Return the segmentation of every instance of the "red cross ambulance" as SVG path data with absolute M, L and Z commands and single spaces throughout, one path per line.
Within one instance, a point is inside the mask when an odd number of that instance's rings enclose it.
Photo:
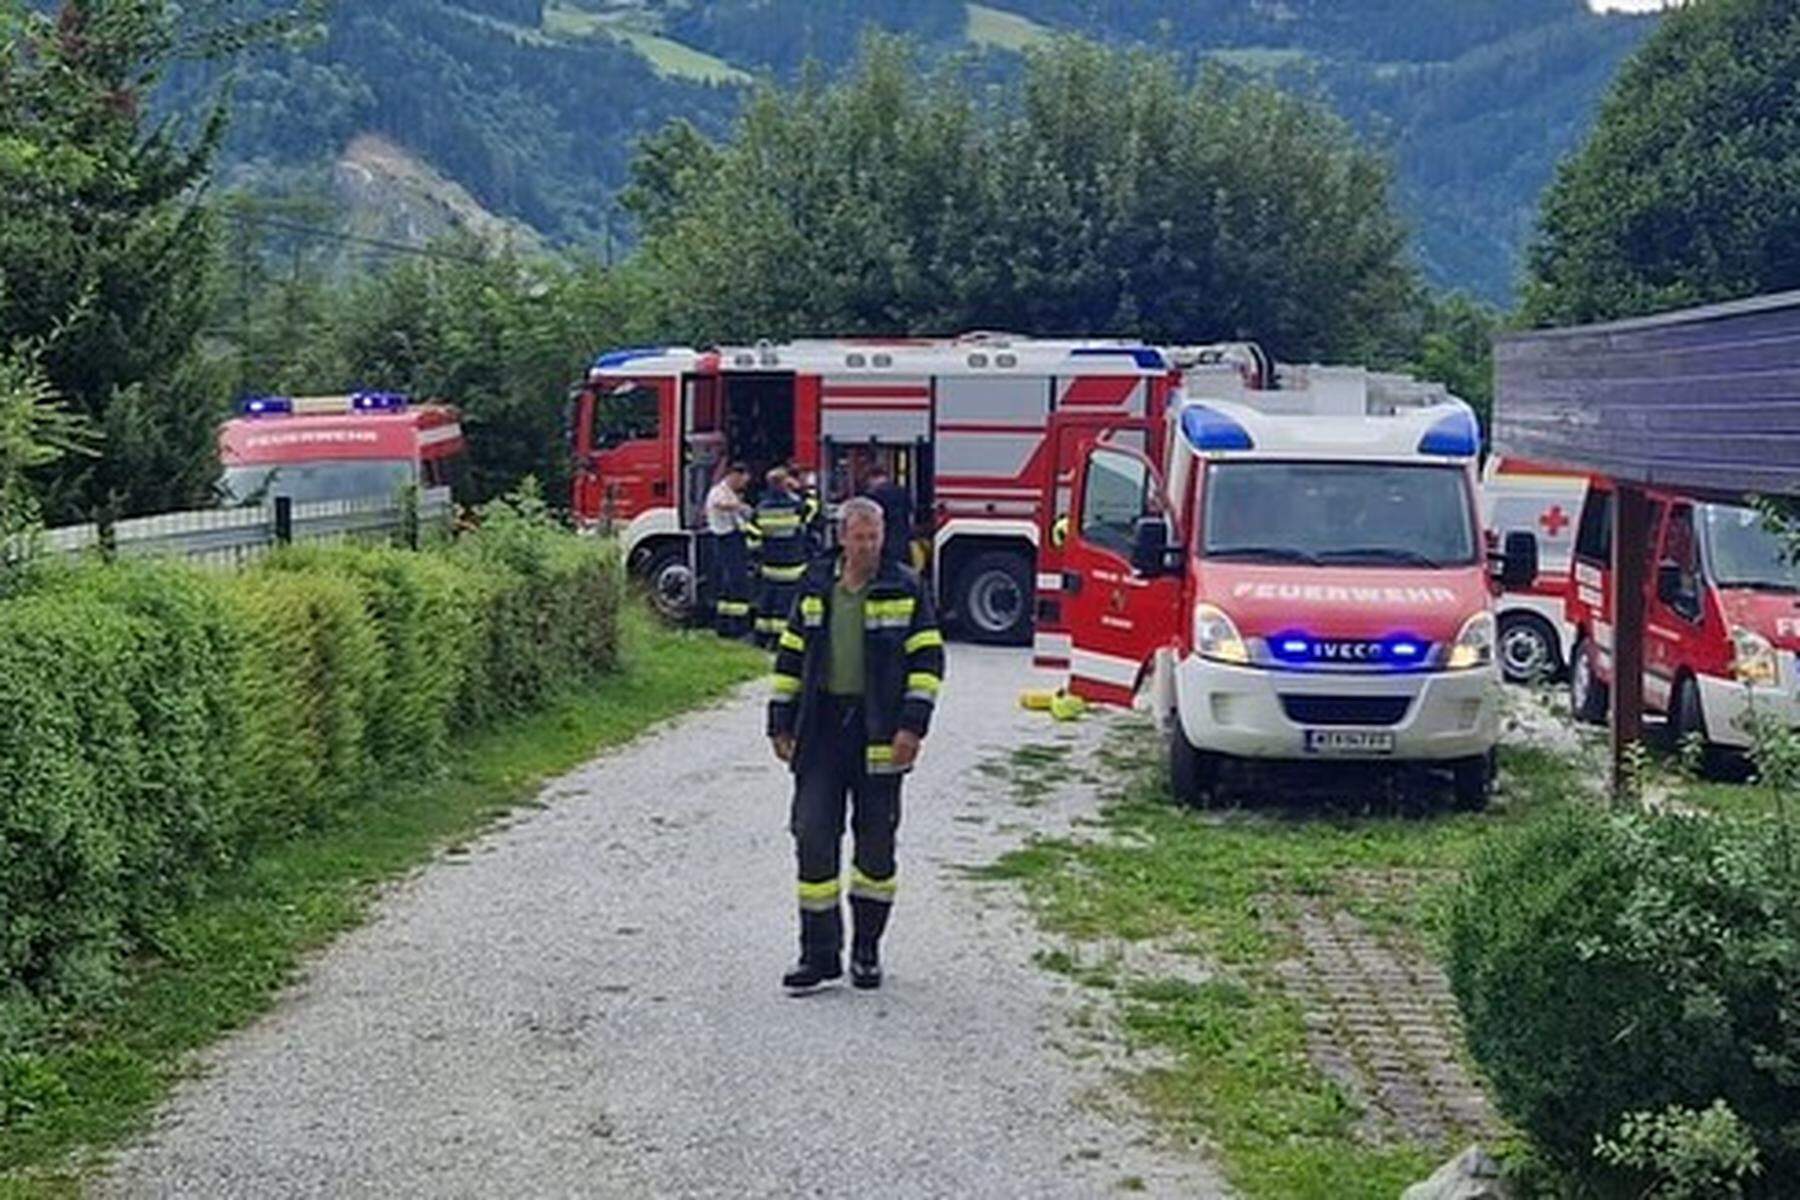
M 1199 368 L 1188 373 L 1169 418 L 1160 464 L 1128 445 L 1094 443 L 1080 460 L 1071 526 L 1062 567 L 1071 642 L 1070 690 L 1089 700 L 1126 704 L 1142 693 L 1169 729 L 1171 783 L 1179 799 L 1210 803 L 1221 766 L 1227 759 L 1425 762 L 1450 769 L 1459 805 L 1479 808 L 1489 796 L 1499 725 L 1495 563 L 1490 562 L 1475 490 L 1479 429 L 1471 409 L 1436 386 L 1352 368 L 1285 367 L 1270 390 L 1246 387 L 1237 371 Z M 1536 574 L 1536 546 L 1528 535 L 1508 537 L 1505 581 L 1518 585 Z
M 1523 531 L 1537 537 L 1541 571 L 1533 583 L 1504 592 L 1497 605 L 1500 665 L 1506 680 L 1517 683 L 1545 682 L 1561 676 L 1568 664 L 1574 629 L 1566 617 L 1575 529 L 1589 484 L 1589 476 L 1522 460 L 1495 456 L 1487 465 L 1481 489 L 1485 527 L 1501 536 Z

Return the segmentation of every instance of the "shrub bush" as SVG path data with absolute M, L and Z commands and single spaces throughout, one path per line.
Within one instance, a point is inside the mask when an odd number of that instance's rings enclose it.
M 591 682 L 614 663 L 623 578 L 611 550 L 559 531 L 527 496 L 496 508 L 481 530 L 456 545 L 418 553 L 354 546 L 293 548 L 241 573 L 221 575 L 172 564 L 129 563 L 46 570 L 25 593 L 0 601 L 0 1030 L 23 1028 L 21 1013 L 43 1001 L 79 1001 L 105 995 L 127 953 L 154 940 L 155 924 L 177 903 L 258 841 L 331 819 L 375 797 L 385 783 L 440 759 L 466 727 L 537 707 L 559 690 Z
M 1557 812 L 1494 844 L 1471 871 L 1452 909 L 1449 970 L 1473 1052 L 1494 1086 L 1498 1106 L 1562 1167 L 1596 1182 L 1629 1169 L 1616 1154 L 1608 1166 L 1593 1155 L 1599 1139 L 1619 1136 L 1629 1116 L 1679 1108 L 1699 1112 L 1723 1100 L 1755 1140 L 1769 1181 L 1800 1178 L 1800 887 L 1781 832 L 1775 823 L 1680 815 L 1606 814 L 1578 807 Z

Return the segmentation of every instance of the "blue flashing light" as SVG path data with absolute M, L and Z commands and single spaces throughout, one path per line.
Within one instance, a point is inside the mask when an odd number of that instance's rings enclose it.
M 273 415 L 290 415 L 294 410 L 292 398 L 281 396 L 254 396 L 245 398 L 240 404 L 240 412 L 246 417 L 257 417 Z
M 1202 405 L 1193 405 L 1183 411 L 1181 419 L 1183 434 L 1195 449 L 1203 452 L 1210 451 L 1250 450 L 1254 448 L 1254 442 L 1249 433 L 1241 424 L 1215 409 Z
M 1267 643 L 1270 655 L 1279 662 L 1294 666 L 1342 666 L 1387 667 L 1399 670 L 1421 667 L 1428 661 L 1429 643 L 1410 635 L 1399 635 L 1378 640 L 1317 637 L 1298 631 L 1278 633 L 1269 638 Z
M 351 409 L 358 412 L 391 411 L 405 408 L 409 402 L 409 397 L 405 393 L 389 392 L 361 391 L 351 395 Z
M 667 352 L 667 348 L 659 346 L 643 346 L 617 349 L 603 353 L 594 361 L 592 370 L 608 370 L 623 367 L 636 360 L 659 356 Z
M 1135 347 L 1079 347 L 1072 350 L 1072 357 L 1131 356 L 1138 367 L 1145 370 L 1161 372 L 1168 369 L 1167 363 L 1161 351 L 1152 347 L 1139 346 Z
M 1472 457 L 1480 452 L 1480 430 L 1473 413 L 1466 410 L 1459 410 L 1444 417 L 1431 427 L 1420 441 L 1418 449 L 1421 454 L 1455 457 Z

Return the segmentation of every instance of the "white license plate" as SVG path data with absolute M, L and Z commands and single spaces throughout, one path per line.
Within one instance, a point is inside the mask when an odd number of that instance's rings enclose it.
M 1331 756 L 1368 756 L 1391 755 L 1395 749 L 1395 735 L 1388 731 L 1336 730 L 1316 730 L 1305 730 L 1305 749 L 1308 754 Z

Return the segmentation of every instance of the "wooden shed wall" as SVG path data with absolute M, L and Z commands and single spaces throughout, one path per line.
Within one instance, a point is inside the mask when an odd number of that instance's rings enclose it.
M 1800 291 L 1634 320 L 1511 335 L 1497 341 L 1494 443 L 1500 453 L 1595 471 L 1647 484 L 1720 494 L 1800 494 Z

